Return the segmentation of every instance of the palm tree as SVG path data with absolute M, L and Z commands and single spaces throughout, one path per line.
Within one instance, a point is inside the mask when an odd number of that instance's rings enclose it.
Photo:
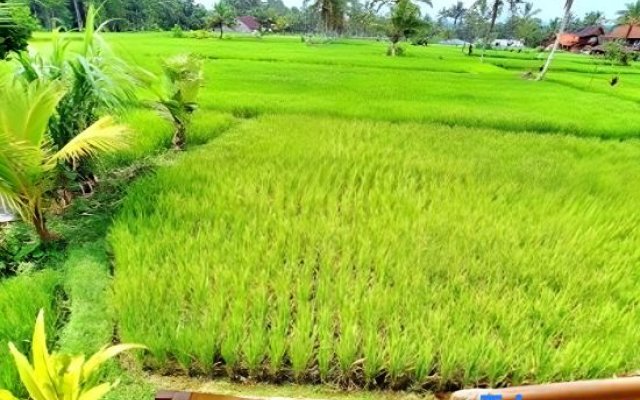
M 442 8 L 438 13 L 437 17 L 439 22 L 444 22 L 449 18 L 451 17 L 451 10 L 446 8 Z
M 584 26 L 588 26 L 601 25 L 604 23 L 605 19 L 605 15 L 603 12 L 599 11 L 593 11 L 586 13 L 583 19 Z
M 420 10 L 418 6 L 414 4 L 409 0 L 399 0 L 397 4 L 393 7 L 388 32 L 388 36 L 391 42 L 389 49 L 389 56 L 396 56 L 397 50 L 397 45 L 400 40 L 409 36 L 417 31 L 422 24 L 420 16 Z
M 454 20 L 454 26 L 458 26 L 458 22 L 462 22 L 462 20 L 467 11 L 468 10 L 464 7 L 464 3 L 461 1 L 459 1 L 449 9 L 449 14 Z
M 32 224 L 42 242 L 49 242 L 58 237 L 48 230 L 44 213 L 46 196 L 51 189 L 56 173 L 56 168 L 60 163 L 77 161 L 83 158 L 126 147 L 127 130 L 125 126 L 115 124 L 111 117 L 104 117 L 76 136 L 60 149 L 54 149 L 46 133 L 49 120 L 54 113 L 57 105 L 65 93 L 62 83 L 53 81 L 49 82 L 35 81 L 25 86 L 14 83 L 5 83 L 0 92 L 0 196 L 13 212 L 17 213 L 23 220 Z
M 484 59 L 487 45 L 490 39 L 496 24 L 497 19 L 501 13 L 504 4 L 504 0 L 494 0 L 491 7 L 490 22 L 486 34 L 484 42 L 483 49 L 481 56 L 481 62 L 484 62 Z
M 629 27 L 625 37 L 625 43 L 628 39 L 634 26 L 640 25 L 640 0 L 639 0 L 634 3 L 627 3 L 625 6 L 626 8 L 617 12 L 618 16 L 618 23 L 623 24 L 629 25 Z
M 219 27 L 220 31 L 220 36 L 218 37 L 222 40 L 224 31 L 223 32 L 224 26 L 231 27 L 235 25 L 236 21 L 236 15 L 235 11 L 232 6 L 223 1 L 221 1 L 214 6 L 213 13 L 209 22 L 212 28 Z
M 539 15 L 539 14 L 543 11 L 539 8 L 534 9 L 534 4 L 530 2 L 526 2 L 523 10 L 521 14 L 521 18 L 526 21 L 532 20 L 535 16 Z
M 571 11 L 574 1 L 575 0 L 566 0 L 564 7 L 564 16 L 561 23 L 558 31 L 556 35 L 556 39 L 553 47 L 542 70 L 538 76 L 537 80 L 543 80 L 546 75 L 557 50 L 560 42 L 561 36 L 565 31 L 567 25 L 571 17 Z
M 183 149 L 186 143 L 186 136 L 187 128 L 193 113 L 197 108 L 197 98 L 203 82 L 203 61 L 189 53 L 175 56 L 164 61 L 163 69 L 165 77 L 164 88 L 155 91 L 159 99 L 155 106 L 156 110 L 164 117 L 174 124 L 175 130 L 172 142 L 174 149 L 179 150 Z

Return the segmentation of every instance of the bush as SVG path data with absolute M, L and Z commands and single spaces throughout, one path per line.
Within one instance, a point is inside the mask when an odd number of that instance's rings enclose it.
M 621 41 L 611 41 L 605 44 L 605 58 L 612 62 L 610 63 L 614 65 L 614 63 L 625 66 L 629 65 L 629 62 L 631 58 L 631 54 L 625 47 L 624 43 Z
M 406 52 L 404 47 L 400 45 L 396 45 L 395 52 L 395 56 L 403 56 L 405 53 Z M 393 47 L 394 46 L 392 43 L 387 49 L 386 55 L 388 56 L 392 56 L 394 54 L 392 53 Z
M 37 27 L 37 23 L 31 16 L 29 10 L 26 6 L 13 4 L 11 5 L 0 3 L 0 59 L 5 59 L 10 52 L 18 52 L 27 48 L 28 41 L 31 37 L 32 33 Z
M 172 33 L 172 37 L 177 38 L 183 38 L 185 35 L 183 29 L 177 24 L 175 24 L 171 31 Z

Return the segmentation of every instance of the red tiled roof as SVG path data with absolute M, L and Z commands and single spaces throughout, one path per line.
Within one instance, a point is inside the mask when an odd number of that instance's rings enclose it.
M 610 32 L 606 36 L 607 38 L 622 39 L 640 39 L 640 26 L 635 25 L 631 27 L 631 30 L 629 30 L 630 26 L 628 25 L 621 25 L 616 27 Z

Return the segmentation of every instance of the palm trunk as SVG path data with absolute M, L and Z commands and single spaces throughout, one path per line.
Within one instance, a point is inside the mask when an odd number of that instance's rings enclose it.
M 77 21 L 77 23 L 79 31 L 82 31 L 83 29 L 83 22 L 81 13 L 80 8 L 78 2 L 78 0 L 73 0 L 73 4 L 76 15 Z
M 573 4 L 573 0 L 566 0 L 564 9 L 565 13 L 560 27 L 553 47 L 542 70 L 537 79 L 538 81 L 543 80 L 547 73 L 552 61 L 559 46 L 560 42 L 561 35 L 564 33 L 570 17 L 571 9 Z
M 487 45 L 495 27 L 498 15 L 498 12 L 500 8 L 501 4 L 500 0 L 494 0 L 492 11 L 492 17 L 489 28 L 487 32 L 483 46 L 483 50 L 481 56 L 481 62 L 484 62 L 484 59 Z
M 172 142 L 174 150 L 184 150 L 186 143 L 186 127 L 184 123 L 176 122 L 176 128 Z
M 223 25 L 221 22 L 220 27 L 220 34 L 219 38 L 222 39 L 223 37 Z
M 46 219 L 40 207 L 36 206 L 32 219 L 32 222 L 40 239 L 42 243 L 49 243 L 57 239 L 59 237 L 47 229 Z

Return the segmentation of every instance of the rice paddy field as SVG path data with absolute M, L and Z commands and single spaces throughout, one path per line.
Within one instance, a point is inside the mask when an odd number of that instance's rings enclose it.
M 188 50 L 204 57 L 206 78 L 190 151 L 133 185 L 110 231 L 115 277 L 110 301 L 122 341 L 145 343 L 151 350 L 142 362 L 156 372 L 220 375 L 278 382 L 293 381 L 374 388 L 451 390 L 463 386 L 513 384 L 604 377 L 632 373 L 640 368 L 640 303 L 640 240 L 638 203 L 640 199 L 640 66 L 615 67 L 585 56 L 561 54 L 544 83 L 522 79 L 521 74 L 542 64 L 539 53 L 490 52 L 484 64 L 453 47 L 408 47 L 407 57 L 385 58 L 385 42 L 346 40 L 310 47 L 294 37 L 179 39 L 156 33 L 107 35 L 116 53 L 157 73 L 160 58 Z M 131 157 L 149 153 L 170 136 L 170 128 L 145 110 L 132 111 L 128 120 L 140 133 Z M 608 85 L 613 74 L 621 76 L 618 87 Z
M 157 75 L 163 58 L 190 51 L 204 59 L 205 82 L 189 132 L 187 152 L 168 154 L 173 126 L 144 106 L 152 91 L 140 87 L 141 104 L 118 116 L 136 134 L 129 150 L 100 159 L 101 185 L 95 198 L 80 199 L 63 217 L 52 216 L 53 226 L 70 238 L 62 265 L 23 266 L 33 271 L 0 280 L 0 388 L 23 394 L 6 347 L 9 340 L 28 352 L 35 314 L 45 308 L 51 348 L 89 353 L 108 340 L 143 343 L 150 349 L 137 361 L 152 374 L 227 377 L 240 382 L 310 383 L 342 388 L 449 391 L 463 387 L 515 385 L 635 374 L 640 368 L 640 210 L 640 63 L 623 68 L 583 55 L 559 54 L 545 82 L 523 79 L 523 73 L 538 71 L 545 53 L 489 51 L 484 62 L 452 46 L 407 47 L 406 57 L 389 58 L 383 41 L 346 39 L 309 46 L 296 37 L 228 37 L 223 40 L 172 38 L 170 33 L 104 34 L 118 56 Z M 155 387 L 117 368 L 109 371 L 126 382 L 110 399 L 149 398 Z M 37 34 L 31 46 L 48 52 L 50 35 Z M 620 77 L 618 86 L 609 85 L 613 75 Z

